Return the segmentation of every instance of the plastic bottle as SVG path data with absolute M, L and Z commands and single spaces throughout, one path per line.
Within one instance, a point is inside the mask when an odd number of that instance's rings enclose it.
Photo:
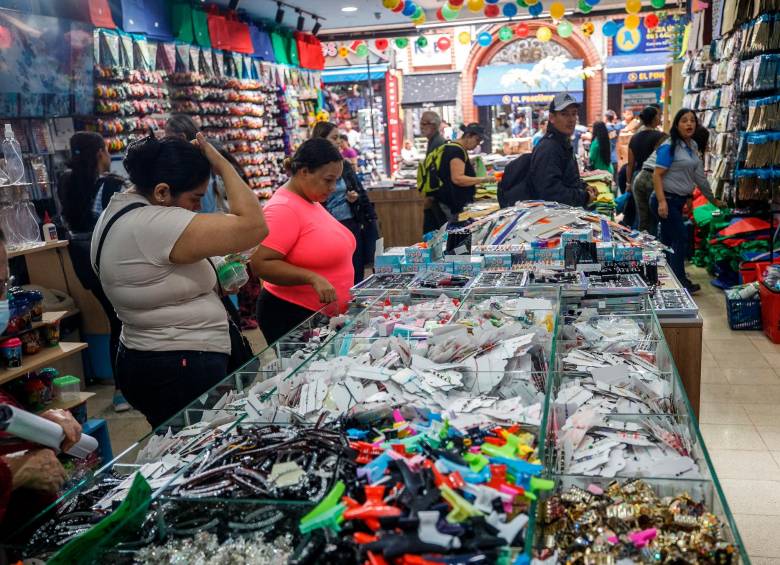
M 2 149 L 5 160 L 5 169 L 11 184 L 15 184 L 19 183 L 23 180 L 25 172 L 21 149 L 17 140 L 15 140 L 14 134 L 10 124 L 5 124 L 5 138 L 2 143 Z
M 15 206 L 17 217 L 17 228 L 24 243 L 33 243 L 41 241 L 41 234 L 39 226 L 40 220 L 30 197 L 28 187 L 22 186 L 15 187 L 17 200 Z
M 49 215 L 47 210 L 44 216 L 44 222 L 42 228 L 43 238 L 45 242 L 56 241 L 58 240 L 57 230 L 56 226 L 52 223 Z

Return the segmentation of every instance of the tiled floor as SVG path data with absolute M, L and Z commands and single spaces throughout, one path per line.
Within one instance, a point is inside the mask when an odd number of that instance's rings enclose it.
M 753 564 L 758 565 L 780 564 L 780 469 L 780 345 L 773 344 L 760 331 L 734 332 L 728 328 L 723 293 L 708 283 L 710 279 L 705 271 L 689 266 L 689 276 L 703 287 L 695 297 L 704 321 L 704 344 L 702 356 L 701 430 Z M 142 415 L 135 411 L 117 415 L 111 408 L 112 387 L 100 386 L 89 389 L 99 393 L 88 403 L 91 417 L 102 417 L 108 420 L 114 454 L 118 453 L 148 432 L 149 427 Z M 258 331 L 249 336 L 255 350 L 259 351 L 265 345 Z
M 780 477 L 780 357 L 780 344 L 774 344 L 760 331 L 731 331 L 728 326 L 723 293 L 709 284 L 710 278 L 704 270 L 689 267 L 689 276 L 703 287 L 695 297 L 704 321 L 704 345 L 702 355 L 702 391 L 700 417 L 702 434 L 752 562 L 757 565 L 780 564 Z

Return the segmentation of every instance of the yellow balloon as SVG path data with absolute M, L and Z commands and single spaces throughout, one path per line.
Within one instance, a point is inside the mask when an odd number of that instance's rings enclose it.
M 418 19 L 412 20 L 412 23 L 415 25 L 420 25 L 425 23 L 426 21 L 426 17 L 424 12 Z
M 554 19 L 559 20 L 563 18 L 565 13 L 565 5 L 559 2 L 555 2 L 551 4 L 549 9 L 551 17 Z
M 642 7 L 641 0 L 626 0 L 625 7 L 627 14 L 638 14 L 641 10 Z
M 483 0 L 468 0 L 467 6 L 470 11 L 475 12 L 480 12 L 484 9 L 485 1 Z
M 349 53 L 349 51 L 347 47 L 341 46 L 343 47 L 339 47 L 338 51 L 338 55 L 343 58 L 344 58 L 348 57 Z
M 637 29 L 640 24 L 640 20 L 639 16 L 635 14 L 632 14 L 627 16 L 624 22 L 625 27 L 631 29 Z
M 383 6 L 387 9 L 391 10 L 395 9 L 398 5 L 400 1 L 401 0 L 383 0 Z
M 549 42 L 552 37 L 552 33 L 550 29 L 545 26 L 541 26 L 543 27 L 538 28 L 536 32 L 536 36 L 539 41 L 544 42 Z
M 588 36 L 588 37 L 592 35 L 595 31 L 595 27 L 593 23 L 591 22 L 586 22 L 582 24 L 581 29 L 584 35 Z
M 459 33 L 458 38 L 459 43 L 463 45 L 467 45 L 471 43 L 471 34 L 467 31 L 463 31 Z

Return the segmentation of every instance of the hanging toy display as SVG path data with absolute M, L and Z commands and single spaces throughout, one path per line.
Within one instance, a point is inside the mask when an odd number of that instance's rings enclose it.
M 550 29 L 546 26 L 542 26 L 536 30 L 536 38 L 540 41 L 544 43 L 550 41 L 552 37 L 552 33 Z
M 483 47 L 487 47 L 491 45 L 492 41 L 492 36 L 488 31 L 483 31 L 478 35 L 477 40 L 478 44 Z

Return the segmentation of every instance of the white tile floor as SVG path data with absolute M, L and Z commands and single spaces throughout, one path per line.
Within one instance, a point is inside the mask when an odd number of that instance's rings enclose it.
M 704 270 L 689 266 L 689 276 L 703 287 L 695 297 L 704 321 L 704 344 L 702 354 L 702 391 L 700 418 L 703 436 L 753 564 L 758 565 L 780 564 L 780 437 L 780 344 L 773 344 L 759 331 L 732 332 L 728 326 L 723 293 L 709 284 L 710 278 Z M 110 405 L 113 387 L 102 386 L 90 388 L 99 393 L 89 404 L 90 416 L 107 418 L 115 455 L 149 431 L 149 425 L 137 411 L 115 415 Z M 258 352 L 264 344 L 258 332 L 249 338 Z
M 702 434 L 748 552 L 754 565 L 780 564 L 780 467 L 780 344 L 774 344 L 759 331 L 731 331 L 728 326 L 723 293 L 709 284 L 710 278 L 704 270 L 689 267 L 689 276 L 703 287 L 695 297 L 704 321 L 704 344 L 702 354 L 702 377 L 700 419 Z

